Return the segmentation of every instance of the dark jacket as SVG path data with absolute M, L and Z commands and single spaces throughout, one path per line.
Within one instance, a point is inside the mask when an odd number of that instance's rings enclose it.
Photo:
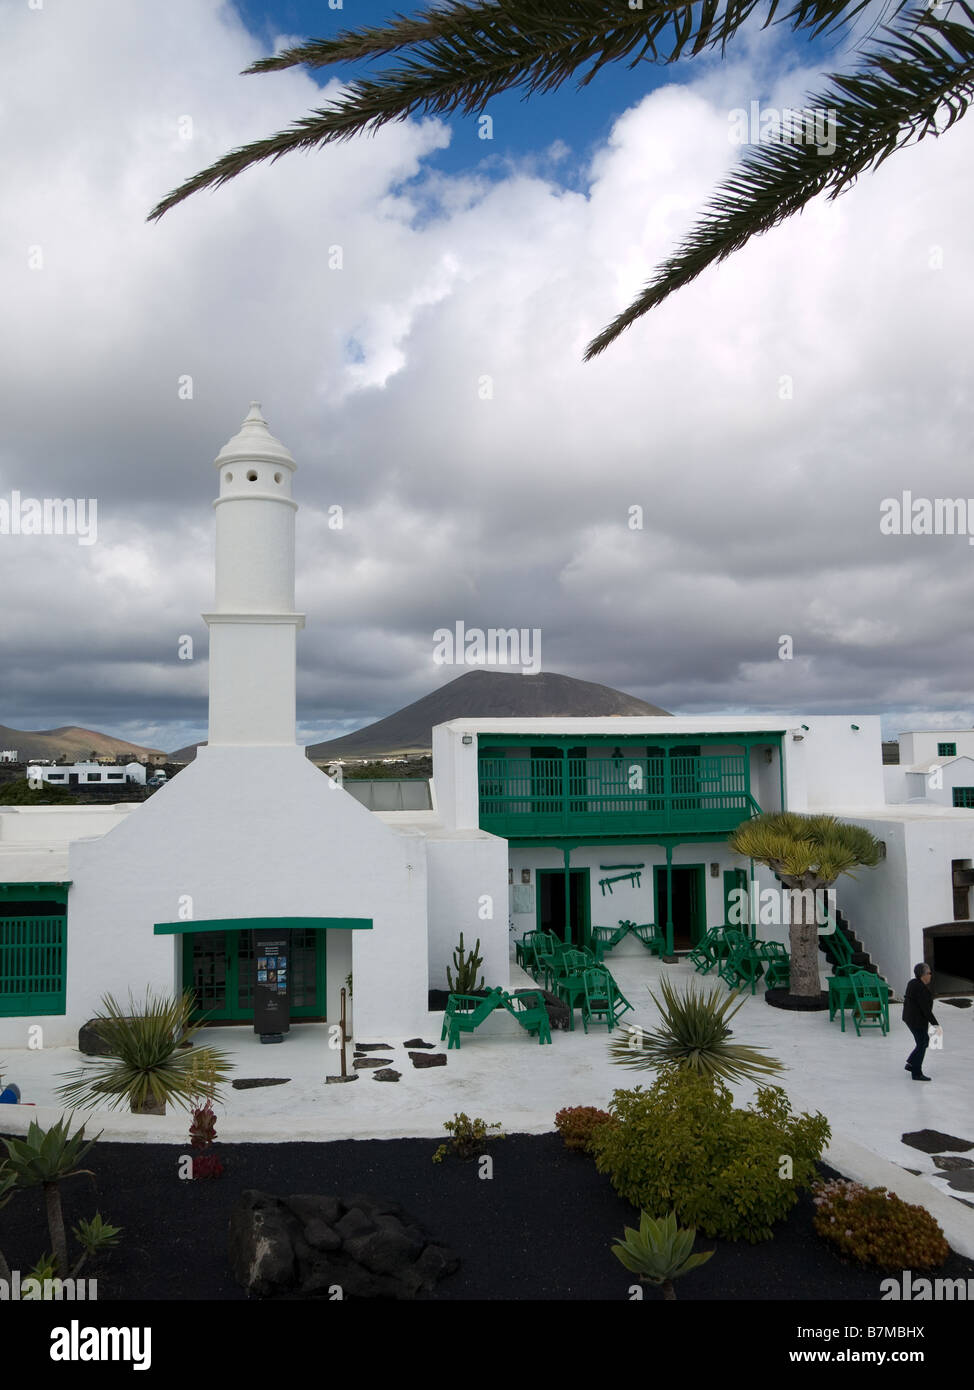
M 931 1024 L 939 1026 L 933 1013 L 932 995 L 928 987 L 919 979 L 914 977 L 906 987 L 903 1004 L 903 1022 L 912 1029 Z

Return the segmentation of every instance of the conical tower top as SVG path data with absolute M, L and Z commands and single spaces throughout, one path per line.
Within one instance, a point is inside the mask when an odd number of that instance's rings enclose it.
M 240 430 L 221 449 L 215 461 L 217 468 L 230 463 L 263 462 L 282 465 L 294 472 L 297 466 L 289 450 L 271 434 L 261 412 L 260 403 L 252 400 L 249 412 L 243 421 Z

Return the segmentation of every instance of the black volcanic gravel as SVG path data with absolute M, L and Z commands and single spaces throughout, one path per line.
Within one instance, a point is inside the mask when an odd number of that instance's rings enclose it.
M 479 1179 L 477 1162 L 431 1162 L 438 1139 L 339 1141 L 328 1143 L 216 1144 L 227 1171 L 221 1179 L 189 1181 L 178 1178 L 180 1145 L 98 1143 L 85 1161 L 95 1174 L 97 1193 L 88 1177 L 71 1178 L 62 1188 L 67 1229 L 96 1210 L 124 1230 L 121 1246 L 97 1269 L 83 1271 L 98 1276 L 98 1301 L 122 1298 L 181 1300 L 242 1300 L 245 1294 L 230 1278 L 226 1257 L 228 1215 L 240 1191 L 255 1187 L 271 1194 L 363 1192 L 396 1200 L 437 1241 L 454 1249 L 461 1258 L 460 1270 L 437 1286 L 437 1300 L 626 1300 L 633 1280 L 609 1248 L 639 1217 L 586 1156 L 566 1150 L 557 1134 L 539 1136 L 515 1135 L 490 1143 L 494 1177 Z M 713 1259 L 677 1284 L 681 1300 L 878 1300 L 882 1273 L 842 1262 L 812 1231 L 812 1200 L 805 1194 L 772 1240 L 755 1245 L 698 1239 L 696 1250 L 716 1249 Z M 20 1192 L 0 1214 L 0 1243 L 10 1266 L 25 1273 L 49 1244 L 41 1194 Z M 937 1276 L 974 1277 L 974 1262 L 953 1254 Z

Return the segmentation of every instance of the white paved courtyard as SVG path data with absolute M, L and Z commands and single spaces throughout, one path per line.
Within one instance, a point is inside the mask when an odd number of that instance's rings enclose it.
M 538 1133 L 552 1130 L 555 1111 L 571 1105 L 608 1105 L 613 1089 L 651 1084 L 653 1075 L 612 1064 L 604 1025 L 584 1035 L 578 1013 L 575 1032 L 554 1031 L 552 1046 L 541 1046 L 500 1010 L 449 1054 L 447 1066 L 415 1070 L 399 1037 L 356 1037 L 356 1043 L 389 1042 L 391 1050 L 370 1055 L 389 1058 L 402 1080 L 378 1083 L 366 1069 L 352 1085 L 325 1085 L 324 1077 L 339 1070 L 338 1052 L 329 1048 L 327 1024 L 296 1026 L 282 1045 L 262 1045 L 248 1027 L 209 1028 L 197 1038 L 232 1053 L 235 1078 L 287 1077 L 287 1085 L 226 1092 L 217 1109 L 220 1141 L 316 1141 L 350 1138 L 442 1137 L 443 1122 L 459 1111 L 500 1123 L 508 1131 Z M 913 1040 L 900 1019 L 900 1005 L 891 1005 L 890 1036 L 871 1029 L 858 1038 L 850 1020 L 845 1033 L 823 1013 L 800 1014 L 768 1008 L 759 986 L 733 1021 L 734 1040 L 760 1046 L 788 1067 L 780 1079 L 795 1109 L 824 1111 L 833 1129 L 833 1144 L 825 1158 L 846 1175 L 895 1189 L 905 1200 L 920 1201 L 936 1215 L 955 1250 L 974 1258 L 974 1194 L 954 1194 L 929 1156 L 901 1142 L 904 1133 L 928 1128 L 974 1142 L 974 1009 L 935 1005 L 944 1029 L 944 1050 L 928 1052 L 925 1067 L 932 1084 L 914 1083 L 902 1067 Z M 0 1130 L 21 1133 L 34 1116 L 46 1125 L 62 1112 L 54 1094 L 60 1075 L 84 1060 L 74 1049 L 7 1050 L 0 1057 L 0 1073 L 20 1085 L 25 1105 L 0 1109 Z M 625 1019 L 652 1028 L 659 1017 L 648 993 L 663 971 L 679 989 L 692 980 L 698 988 L 725 987 L 715 976 L 699 977 L 687 961 L 669 966 L 644 955 L 614 957 L 609 964 L 635 1011 Z M 172 1109 L 164 1118 L 101 1110 L 91 1116 L 91 1132 L 103 1131 L 103 1139 L 187 1143 L 187 1113 Z M 423 1037 L 440 1051 L 441 1014 L 430 1014 Z M 533 982 L 512 966 L 512 989 Z M 740 1104 L 754 1092 L 748 1086 L 735 1088 Z

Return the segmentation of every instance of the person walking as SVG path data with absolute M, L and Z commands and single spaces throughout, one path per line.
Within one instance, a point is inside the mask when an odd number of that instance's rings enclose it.
M 916 1045 L 907 1060 L 905 1067 L 915 1081 L 930 1081 L 929 1077 L 923 1074 L 922 1065 L 929 1042 L 929 1025 L 940 1028 L 933 1012 L 933 998 L 929 987 L 932 976 L 931 968 L 924 963 L 915 965 L 914 978 L 908 984 L 904 993 L 903 1010 L 903 1020 L 913 1035 Z

